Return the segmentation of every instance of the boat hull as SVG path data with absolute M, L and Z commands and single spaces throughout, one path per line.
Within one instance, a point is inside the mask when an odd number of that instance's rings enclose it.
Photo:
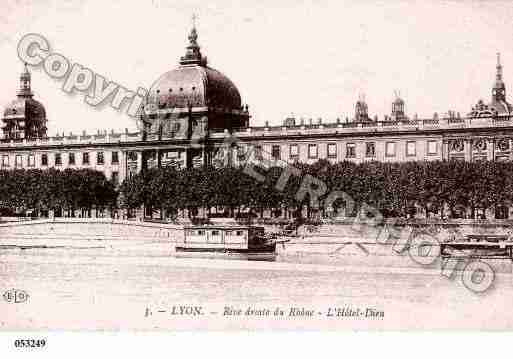
M 511 247 L 500 248 L 499 246 L 482 246 L 474 244 L 458 245 L 454 245 L 446 244 L 441 247 L 441 257 L 463 257 L 486 258 L 498 258 L 496 259 L 505 258 L 512 259 Z
M 275 243 L 253 248 L 230 248 L 208 247 L 196 247 L 176 246 L 175 248 L 177 257 L 191 257 L 214 258 L 242 259 L 247 260 L 274 260 L 276 256 L 276 244 Z
M 175 257 L 180 258 L 194 258 L 217 259 L 240 260 L 268 261 L 274 261 L 276 258 L 276 253 L 273 251 L 262 251 L 258 252 L 246 251 L 217 250 L 205 250 L 181 248 L 177 248 L 175 253 Z

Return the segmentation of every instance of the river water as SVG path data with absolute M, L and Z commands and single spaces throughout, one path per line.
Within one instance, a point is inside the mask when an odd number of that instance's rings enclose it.
M 30 294 L 25 303 L 0 302 L 0 329 L 5 330 L 30 329 L 106 329 L 113 330 L 136 329 L 150 330 L 241 329 L 373 329 L 432 329 L 445 328 L 480 329 L 505 329 L 513 327 L 513 313 L 511 306 L 513 287 L 510 270 L 497 272 L 493 286 L 484 293 L 477 294 L 466 288 L 458 271 L 451 279 L 441 275 L 439 265 L 422 266 L 392 252 L 358 253 L 357 249 L 349 256 L 328 256 L 322 254 L 281 251 L 275 262 L 193 258 L 175 258 L 172 252 L 164 247 L 154 251 L 138 251 L 98 247 L 94 248 L 31 249 L 7 248 L 0 249 L 0 290 L 18 289 Z

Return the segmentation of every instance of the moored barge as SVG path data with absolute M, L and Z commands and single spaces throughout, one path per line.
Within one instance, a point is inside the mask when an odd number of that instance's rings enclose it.
M 513 259 L 513 241 L 507 235 L 482 235 L 474 234 L 465 236 L 463 239 L 449 241 L 441 243 L 440 248 L 440 253 L 442 258 L 477 258 L 500 259 Z
M 223 255 L 234 256 L 238 258 L 257 259 L 261 259 L 265 260 L 274 258 L 276 250 L 276 242 L 274 236 L 265 233 L 264 227 L 248 225 L 212 225 L 193 225 L 184 227 L 184 233 L 183 242 L 177 243 L 175 248 L 178 255 L 183 254 L 192 254 L 212 256 L 213 255 Z

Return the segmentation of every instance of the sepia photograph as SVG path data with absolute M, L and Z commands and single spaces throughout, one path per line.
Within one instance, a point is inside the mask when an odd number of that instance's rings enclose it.
M 2 1 L 0 5 L 0 107 L 0 333 L 21 332 L 8 345 L 20 351 L 46 350 L 50 331 L 178 332 L 395 331 L 512 331 L 513 312 L 509 306 L 513 289 L 513 97 L 513 1 L 302 1 L 296 0 L 247 2 L 166 0 L 113 1 L 87 0 Z

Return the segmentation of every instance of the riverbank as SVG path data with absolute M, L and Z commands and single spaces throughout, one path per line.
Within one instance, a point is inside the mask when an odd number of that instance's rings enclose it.
M 428 235 L 436 240 L 473 231 L 474 224 L 456 228 L 453 224 L 449 228 L 432 226 L 388 228 L 386 234 L 395 234 L 403 232 L 409 235 L 395 240 L 383 241 L 382 227 L 345 224 L 313 226 L 304 226 L 299 228 L 297 236 L 287 238 L 289 242 L 277 244 L 277 262 L 345 266 L 377 267 L 403 269 L 434 268 L 439 271 L 442 266 L 439 249 L 434 241 L 432 247 L 420 246 L 411 237 Z M 97 256 L 124 256 L 173 257 L 175 244 L 183 240 L 183 226 L 176 224 L 133 221 L 122 221 L 106 219 L 62 219 L 58 219 L 4 224 L 0 224 L 0 249 L 3 255 L 10 253 L 38 253 L 43 256 L 55 252 L 72 253 L 77 250 L 82 254 L 93 253 Z M 502 273 L 512 273 L 511 260 L 488 260 L 494 271 Z M 483 227 L 482 231 L 498 233 L 497 227 Z M 268 230 L 277 230 L 268 226 Z M 455 269 L 461 269 L 462 265 Z
M 442 272 L 442 263 L 434 247 L 419 258 L 419 247 L 377 243 L 374 238 L 361 236 L 360 228 L 347 225 L 300 228 L 300 235 L 278 246 L 275 260 L 267 262 L 240 260 L 175 258 L 174 245 L 183 235 L 182 225 L 116 221 L 100 219 L 94 221 L 54 219 L 24 223 L 0 225 L 0 280 L 6 288 L 22 289 L 30 295 L 28 302 L 14 307 L 6 302 L 0 302 L 0 312 L 5 314 L 0 321 L 0 328 L 5 330 L 26 329 L 175 329 L 264 329 L 270 325 L 276 329 L 371 329 L 472 328 L 492 327 L 497 329 L 511 327 L 513 316 L 508 315 L 509 294 L 513 293 L 512 269 L 511 260 L 489 260 L 495 275 L 493 286 L 483 294 L 472 293 L 463 283 L 465 262 L 453 270 Z M 297 308 L 316 312 L 313 317 L 262 318 L 256 317 L 238 319 L 221 315 L 226 307 L 239 308 L 257 307 L 271 310 Z M 385 313 L 382 319 L 326 317 L 331 308 L 368 308 Z M 204 309 L 202 318 L 169 315 L 168 310 L 178 305 L 198 305 Z M 480 312 L 479 321 L 473 314 Z

